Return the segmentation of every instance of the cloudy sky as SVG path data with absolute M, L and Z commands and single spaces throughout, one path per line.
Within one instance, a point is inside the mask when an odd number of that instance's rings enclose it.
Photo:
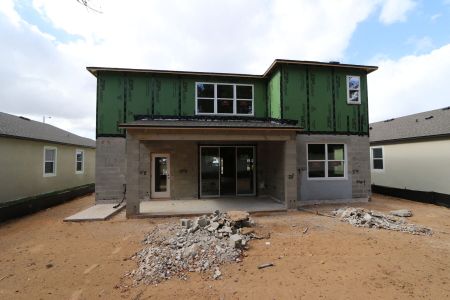
M 273 0 L 216 0 L 141 0 L 91 0 L 91 6 L 102 13 L 87 9 L 75 0 L 0 0 L 0 111 L 41 120 L 43 116 L 50 116 L 47 122 L 86 137 L 95 138 L 95 78 L 86 71 L 85 66 L 122 67 L 244 73 L 262 74 L 275 58 L 327 61 L 336 60 L 345 63 L 378 65 L 380 69 L 369 75 L 370 122 L 377 121 L 450 105 L 450 0 Z

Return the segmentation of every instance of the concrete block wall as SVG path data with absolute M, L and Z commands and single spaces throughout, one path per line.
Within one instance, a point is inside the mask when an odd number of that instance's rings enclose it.
M 98 137 L 96 143 L 96 158 L 95 162 L 96 166 L 95 179 L 95 186 L 96 202 L 104 203 L 121 201 L 123 197 L 126 169 L 126 142 L 125 138 L 119 137 Z
M 151 199 L 151 169 L 150 158 L 152 153 L 166 153 L 170 154 L 170 185 L 171 199 L 198 199 L 198 147 L 197 142 L 193 141 L 143 141 L 141 144 L 140 167 L 141 165 L 139 189 L 139 196 L 140 200 L 146 200 L 147 196 Z M 144 169 L 147 175 L 142 174 Z
M 298 186 L 298 201 L 299 205 L 315 203 L 343 202 L 358 201 L 367 201 L 370 194 L 370 175 L 369 140 L 367 136 L 325 135 L 297 135 L 297 164 Z M 307 177 L 307 143 L 341 143 L 346 144 L 347 150 L 347 178 L 335 180 L 309 180 Z
M 257 163 L 258 173 L 258 181 L 260 183 L 264 183 L 264 187 L 260 189 L 260 184 L 259 185 L 258 195 L 268 195 L 284 203 L 284 157 L 284 142 L 260 142 L 258 145 L 258 159 Z

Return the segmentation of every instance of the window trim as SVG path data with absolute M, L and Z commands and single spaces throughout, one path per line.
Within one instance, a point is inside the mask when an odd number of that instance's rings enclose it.
M 347 148 L 347 144 L 338 142 L 331 142 L 327 143 L 321 142 L 310 142 L 306 143 L 306 164 L 307 176 L 307 180 L 316 181 L 321 181 L 325 180 L 326 181 L 330 180 L 334 181 L 339 180 L 348 180 L 348 165 Z M 342 177 L 329 177 L 328 174 L 328 162 L 333 161 L 343 161 L 341 160 L 328 160 L 328 145 L 331 145 L 329 144 L 334 144 L 343 145 L 344 147 L 344 176 Z M 318 144 L 325 145 L 325 160 L 309 160 L 309 153 L 308 149 L 310 144 Z M 324 161 L 325 163 L 325 177 L 309 177 L 309 162 L 311 161 Z
M 57 152 L 58 152 L 56 147 L 52 146 L 44 146 L 43 155 L 43 177 L 53 177 L 57 175 Z M 55 150 L 54 164 L 54 168 L 53 173 L 46 173 L 45 170 L 46 156 L 45 158 L 46 150 Z
M 347 100 L 347 104 L 356 105 L 361 104 L 361 76 L 359 75 L 346 75 L 346 82 Z M 350 96 L 349 79 L 351 77 L 358 77 L 359 81 L 359 86 L 357 90 L 358 92 L 359 98 L 358 96 L 359 100 L 358 102 L 350 101 Z M 356 89 L 352 89 L 353 92 Z
M 254 98 L 254 84 L 238 83 L 232 83 L 210 82 L 195 82 L 195 115 L 208 115 L 231 116 L 250 116 L 248 117 L 254 116 L 255 112 Z M 214 84 L 214 98 L 206 97 L 200 97 L 200 101 L 202 99 L 208 100 L 207 99 L 214 101 L 214 113 L 203 113 L 198 111 L 198 102 L 199 98 L 197 92 L 197 84 Z M 229 85 L 233 86 L 233 98 L 218 98 L 217 89 L 217 85 Z M 218 113 L 218 99 L 231 100 L 233 101 L 233 113 Z M 243 99 L 237 98 L 237 86 L 250 86 L 252 89 L 252 99 Z M 251 101 L 252 105 L 252 114 L 247 114 L 237 113 L 237 101 Z
M 371 146 L 370 149 L 370 167 L 372 172 L 384 173 L 385 171 L 385 155 L 384 146 Z M 374 166 L 373 161 L 374 163 L 374 159 L 381 160 L 383 164 L 383 168 L 381 169 L 375 169 Z M 373 149 L 381 149 L 382 153 L 382 158 L 374 158 L 373 155 Z
M 76 149 L 75 152 L 75 174 L 84 174 L 84 170 L 85 152 L 83 149 Z M 78 159 L 77 161 L 77 155 L 80 151 L 82 154 L 82 158 L 81 162 L 82 166 L 81 171 L 78 171 L 77 168 Z

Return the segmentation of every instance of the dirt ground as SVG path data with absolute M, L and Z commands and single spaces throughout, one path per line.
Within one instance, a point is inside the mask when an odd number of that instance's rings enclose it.
M 173 279 L 155 286 L 122 287 L 131 283 L 129 279 L 122 279 L 123 275 L 135 267 L 135 262 L 128 259 L 142 247 L 140 243 L 146 233 L 156 224 L 162 222 L 177 222 L 178 218 L 142 219 L 126 219 L 123 211 L 109 221 L 99 222 L 71 223 L 63 222 L 63 218 L 92 205 L 94 200 L 92 195 L 19 219 L 0 224 L 0 299 L 182 299 L 186 298 L 207 299 L 379 299 L 408 299 L 412 298 L 441 299 L 450 298 L 450 210 L 446 208 L 378 195 L 374 195 L 372 202 L 360 206 L 384 212 L 394 209 L 412 208 L 414 215 L 409 221 L 430 227 L 436 232 L 433 236 L 416 236 L 405 233 L 382 230 L 357 228 L 333 218 L 300 211 L 259 216 L 253 217 L 262 230 L 270 231 L 271 236 L 268 240 L 252 240 L 248 254 L 241 263 L 234 263 L 220 267 L 223 275 L 221 280 L 212 280 L 207 275 L 191 274 L 187 281 Z M 258 270 L 257 265 L 273 261 L 274 267 Z M 332 206 L 322 207 L 321 211 L 328 211 Z

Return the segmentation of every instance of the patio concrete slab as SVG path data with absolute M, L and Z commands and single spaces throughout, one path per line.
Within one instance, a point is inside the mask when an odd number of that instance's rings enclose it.
M 81 221 L 103 221 L 117 213 L 126 206 L 123 202 L 119 207 L 115 208 L 113 207 L 117 204 L 97 204 L 64 219 L 64 221 L 80 222 Z
M 154 200 L 144 201 L 140 203 L 140 212 L 141 216 L 173 216 L 192 215 L 209 214 L 217 210 L 224 212 L 232 210 L 242 210 L 250 212 L 263 212 L 286 211 L 286 208 L 284 204 L 277 202 L 268 197 L 234 197 L 232 198 L 219 198 L 205 199 L 183 200 Z

